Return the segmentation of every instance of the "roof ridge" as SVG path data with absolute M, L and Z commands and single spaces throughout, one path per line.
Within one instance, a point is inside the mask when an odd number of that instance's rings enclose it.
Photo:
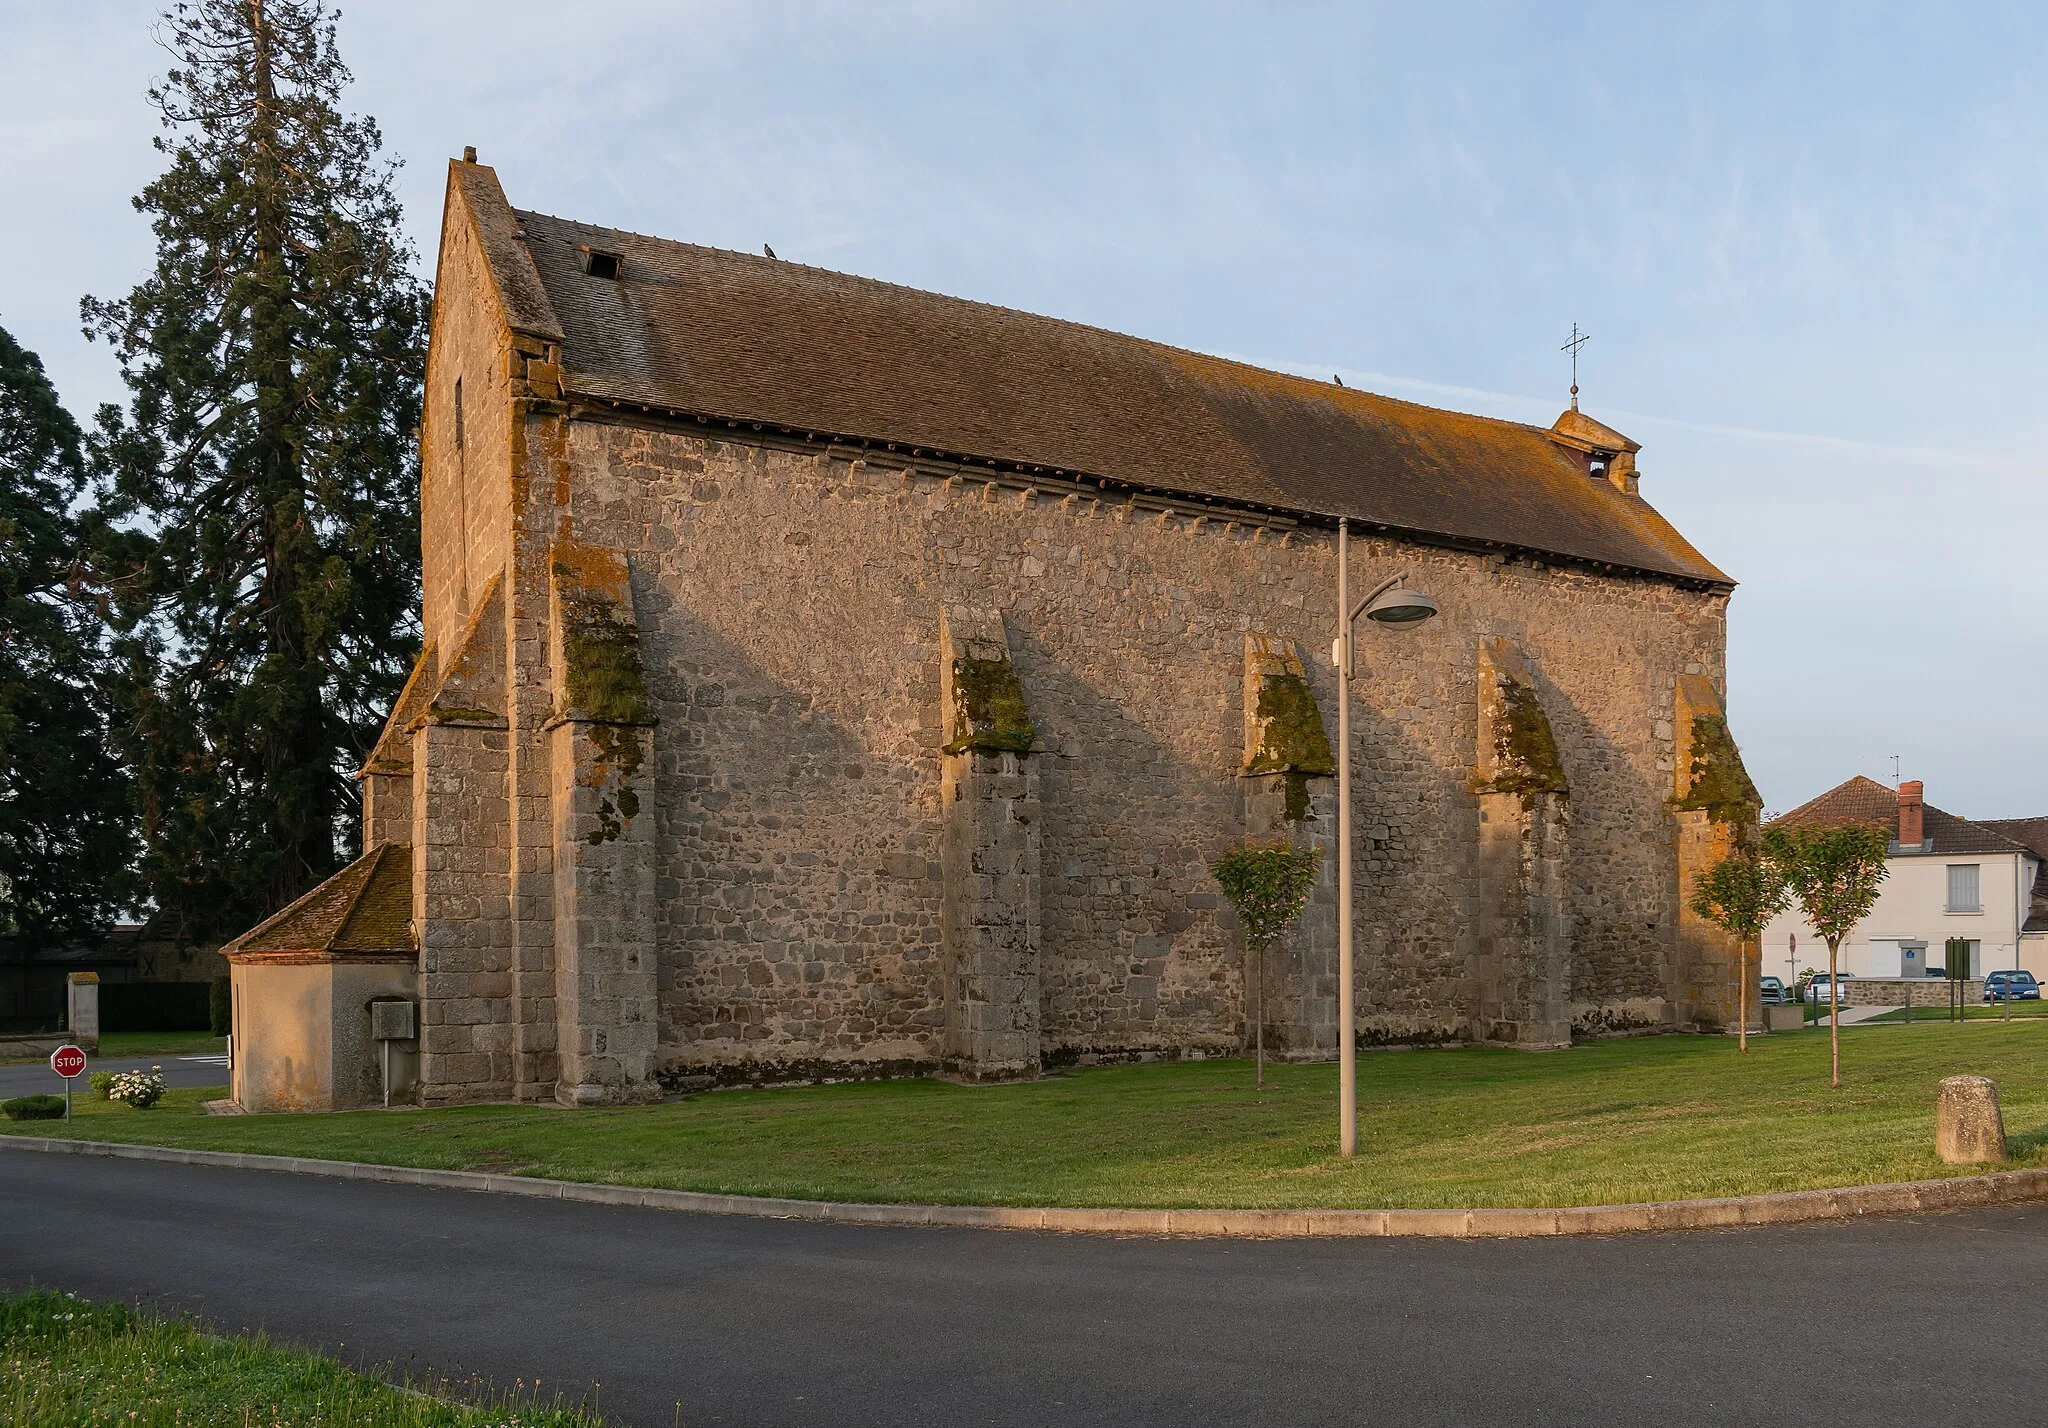
M 1455 416 L 1548 437 L 1555 429 L 1512 419 L 1432 405 L 1365 388 L 1334 384 L 1277 368 L 1265 367 L 1238 357 L 1178 345 L 1098 324 L 897 282 L 893 280 L 786 259 L 622 229 L 517 207 L 512 210 L 519 218 L 533 217 L 569 226 L 741 260 L 760 267 L 784 271 L 791 269 L 928 299 L 933 298 L 1037 322 L 1042 322 L 1148 347 L 1162 353 L 1186 356 L 1300 384 L 1306 391 L 1329 396 L 1344 394 L 1350 399 L 1365 398 L 1415 410 Z
M 1640 576 L 1723 593 L 1735 585 L 1643 497 L 1601 469 L 1556 428 L 1441 406 L 1089 323 L 783 258 L 772 258 L 522 208 L 507 210 L 564 326 L 562 394 L 599 418 L 631 420 L 637 411 L 892 448 L 1025 471 L 1069 474 L 1331 525 L 1344 518 L 1397 538 L 1570 566 L 1624 579 Z M 591 276 L 575 248 L 626 254 L 622 272 Z
M 1827 800 L 1860 784 L 1866 784 L 1891 795 L 1896 801 L 1897 791 L 1859 773 L 1826 790 L 1798 806 L 1779 815 L 1770 821 L 1776 823 L 1792 819 L 1813 809 Z

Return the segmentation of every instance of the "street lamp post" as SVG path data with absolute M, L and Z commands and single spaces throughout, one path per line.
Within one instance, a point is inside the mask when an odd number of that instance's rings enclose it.
M 1355 1013 L 1356 992 L 1354 975 L 1349 690 L 1354 669 L 1353 628 L 1360 614 L 1377 623 L 1400 626 L 1419 623 L 1437 614 L 1437 606 L 1428 596 L 1403 587 L 1405 571 L 1387 579 L 1354 604 L 1349 597 L 1348 566 L 1348 519 L 1338 518 L 1337 629 L 1332 655 L 1338 674 L 1338 773 L 1339 939 L 1340 1145 L 1343 1157 L 1355 1157 L 1357 1135 Z

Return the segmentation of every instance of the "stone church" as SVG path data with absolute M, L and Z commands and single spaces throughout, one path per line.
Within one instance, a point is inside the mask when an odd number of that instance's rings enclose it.
M 1637 444 L 1573 408 L 1548 429 L 1442 411 L 986 304 L 517 210 L 473 152 L 451 166 L 438 261 L 423 429 L 424 651 L 362 776 L 365 856 L 225 950 L 235 968 L 236 1098 L 246 1109 L 509 1100 L 615 1104 L 660 1096 L 664 1085 L 929 1073 L 989 1081 L 1095 1059 L 1238 1054 L 1262 1003 L 1265 1044 L 1300 1059 L 1334 1055 L 1337 1024 L 1334 759 L 1337 524 L 1348 525 L 1354 591 L 1400 571 L 1441 613 L 1410 630 L 1360 624 L 1352 716 L 1360 1043 L 1563 1045 L 1574 1035 L 1635 1028 L 1721 1029 L 1735 1006 L 1733 949 L 1684 910 L 1687 881 L 1755 820 L 1757 801 L 1725 723 L 1725 614 L 1732 587 L 1638 492 Z M 1241 933 L 1206 869 L 1233 843 L 1277 836 L 1323 852 L 1316 900 L 1249 989 Z

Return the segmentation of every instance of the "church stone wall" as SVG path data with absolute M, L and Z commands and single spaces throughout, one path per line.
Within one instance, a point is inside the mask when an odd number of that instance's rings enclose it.
M 513 461 L 513 412 L 509 379 L 510 337 L 501 318 L 483 252 L 468 221 L 457 221 L 452 207 L 439 258 L 422 426 L 423 621 L 425 638 L 445 650 L 453 645 L 483 588 L 506 567 L 510 514 L 508 497 Z M 458 443 L 455 410 L 458 378 L 461 386 L 461 437 Z
M 666 1069 L 781 1074 L 935 1066 L 944 1040 L 939 673 L 941 613 L 954 602 L 1000 610 L 1038 738 L 1042 1042 L 1048 1060 L 1153 1049 L 1234 1051 L 1245 1038 L 1240 940 L 1205 867 L 1230 841 L 1271 825 L 1274 780 L 1242 778 L 1245 632 L 1296 640 L 1333 735 L 1336 686 L 1325 658 L 1333 619 L 1334 538 L 1130 509 L 1124 502 L 905 472 L 902 464 L 708 438 L 692 431 L 584 420 L 569 424 L 567 516 L 578 538 L 630 559 L 655 727 L 656 913 L 662 1060 Z M 1353 718 L 1362 1040 L 1464 1039 L 1477 998 L 1467 933 L 1482 893 L 1474 770 L 1480 640 L 1504 636 L 1526 653 L 1571 786 L 1571 1014 L 1580 1028 L 1656 1022 L 1666 1016 L 1677 911 L 1671 814 L 1673 686 L 1681 674 L 1722 682 L 1725 595 L 1369 537 L 1353 540 L 1353 580 L 1362 586 L 1400 568 L 1438 601 L 1443 616 L 1407 632 L 1362 625 Z M 1333 1012 L 1328 950 L 1306 933 L 1267 988 L 1312 1019 Z M 1300 834 L 1328 845 L 1334 833 L 1329 780 L 1316 779 Z M 1295 1039 L 1305 1049 L 1328 1041 L 1308 1026 Z

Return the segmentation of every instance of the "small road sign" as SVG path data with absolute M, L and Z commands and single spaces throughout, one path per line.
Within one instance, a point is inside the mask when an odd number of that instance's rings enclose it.
M 65 1118 L 67 1122 L 71 1119 L 73 1081 L 85 1071 L 87 1064 L 86 1054 L 76 1045 L 65 1045 L 53 1052 L 50 1058 L 50 1064 L 53 1071 L 65 1080 Z

